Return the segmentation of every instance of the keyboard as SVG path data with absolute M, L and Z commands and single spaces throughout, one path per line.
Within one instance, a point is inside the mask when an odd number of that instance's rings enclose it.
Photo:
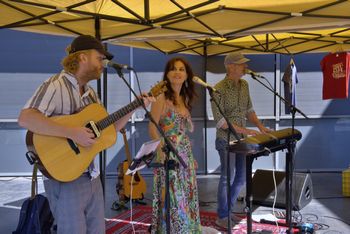
M 293 140 L 297 141 L 301 139 L 302 135 L 299 130 L 290 128 L 274 131 L 264 134 L 260 134 L 242 139 L 240 141 L 230 142 L 229 147 L 229 151 L 231 152 L 243 154 L 256 155 L 260 154 L 261 155 L 267 155 L 270 153 L 285 149 L 288 147 L 289 143 Z

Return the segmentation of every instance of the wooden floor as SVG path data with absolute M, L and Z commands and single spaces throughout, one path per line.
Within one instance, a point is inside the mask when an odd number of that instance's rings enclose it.
M 350 199 L 342 196 L 341 173 L 315 173 L 311 174 L 314 196 L 311 202 L 299 211 L 294 211 L 292 215 L 297 220 L 303 222 L 312 223 L 321 229 L 314 233 L 321 234 L 321 233 L 328 234 L 345 234 L 350 233 Z M 20 177 L 0 177 L 0 233 L 11 233 L 15 230 L 18 220 L 20 208 L 23 200 L 29 196 L 31 183 L 30 178 Z M 216 201 L 217 187 L 219 178 L 216 174 L 206 176 L 198 176 L 199 196 L 201 210 L 216 211 Z M 118 214 L 119 212 L 111 209 L 112 203 L 118 200 L 115 188 L 117 178 L 113 177 L 107 177 L 105 189 L 106 197 L 106 206 L 105 213 L 106 218 L 110 218 Z M 151 206 L 152 192 L 152 176 L 144 176 L 147 183 L 147 192 L 143 201 Z M 253 215 L 272 214 L 272 207 L 254 206 Z M 238 201 L 233 212 L 244 212 L 245 203 L 242 201 Z M 39 180 L 39 192 L 43 192 L 42 180 Z M 276 210 L 284 211 L 282 208 Z

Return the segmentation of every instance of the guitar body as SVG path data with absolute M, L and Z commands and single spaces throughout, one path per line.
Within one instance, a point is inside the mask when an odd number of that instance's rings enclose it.
M 87 168 L 97 154 L 103 150 L 108 148 L 116 143 L 116 132 L 114 123 L 143 104 L 142 100 L 137 99 L 113 113 L 109 115 L 102 105 L 94 103 L 87 106 L 77 114 L 52 117 L 50 119 L 65 126 L 80 127 L 89 125 L 88 127 L 93 130 L 96 136 L 96 142 L 89 147 L 83 147 L 76 144 L 70 139 L 65 138 L 38 134 L 28 131 L 26 137 L 27 149 L 35 154 L 31 156 L 36 158 L 35 159 L 41 172 L 47 177 L 62 182 L 69 182 L 79 177 Z M 166 81 L 162 81 L 152 88 L 148 94 L 155 97 L 167 90 Z
M 119 131 L 122 133 L 125 147 L 126 159 L 126 160 L 118 165 L 118 184 L 117 182 L 116 190 L 119 196 L 119 201 L 122 202 L 126 202 L 130 200 L 130 199 L 135 200 L 142 200 L 144 199 L 144 195 L 146 192 L 146 183 L 142 177 L 138 172 L 136 172 L 133 179 L 133 183 L 131 184 L 132 179 L 132 175 L 126 175 L 126 173 L 131 163 L 132 159 L 130 152 L 127 138 L 125 129 L 124 128 Z M 131 185 L 133 189 L 131 193 Z
M 135 173 L 132 186 L 133 186 L 133 190 L 131 195 L 131 186 L 132 176 L 130 175 L 125 175 L 125 174 L 129 167 L 128 161 L 124 161 L 126 162 L 123 162 L 123 175 L 124 196 L 128 199 L 132 198 L 133 200 L 137 199 L 138 200 L 142 200 L 144 197 L 145 192 L 146 194 L 146 183 L 141 175 L 137 172 Z
M 116 185 L 116 191 L 118 195 L 119 201 L 121 203 L 123 203 L 127 201 L 128 200 L 125 195 L 124 186 L 124 181 L 123 179 L 125 174 L 124 169 L 124 164 L 123 162 L 119 164 L 117 168 L 118 176 L 117 182 Z
M 88 167 L 94 158 L 99 152 L 112 146 L 116 141 L 116 131 L 114 125 L 111 125 L 101 131 L 100 137 L 96 138 L 96 143 L 89 147 L 78 146 L 80 152 L 76 153 L 69 144 L 66 138 L 43 135 L 33 133 L 28 131 L 26 138 L 28 150 L 36 153 L 40 170 L 45 176 L 63 182 L 69 182 L 79 177 Z M 108 115 L 104 107 L 99 104 L 94 103 L 85 107 L 82 111 L 77 114 L 53 117 L 50 119 L 67 126 L 84 126 L 91 121 L 96 122 L 104 118 Z

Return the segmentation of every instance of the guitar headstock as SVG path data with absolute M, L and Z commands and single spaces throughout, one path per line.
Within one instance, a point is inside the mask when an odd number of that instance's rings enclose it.
M 149 93 L 151 96 L 156 97 L 162 93 L 165 93 L 163 92 L 167 91 L 167 85 L 166 87 L 167 81 L 161 80 L 163 81 L 158 82 L 155 86 L 152 87 Z

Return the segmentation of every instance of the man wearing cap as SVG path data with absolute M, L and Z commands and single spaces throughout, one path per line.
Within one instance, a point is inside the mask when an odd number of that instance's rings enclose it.
M 69 115 L 77 112 L 86 106 L 92 103 L 101 103 L 96 93 L 87 83 L 90 81 L 99 79 L 103 70 L 103 59 L 112 59 L 113 55 L 106 51 L 100 41 L 89 35 L 82 35 L 75 38 L 67 50 L 68 55 L 62 60 L 64 70 L 45 81 L 28 101 L 22 110 L 18 119 L 19 125 L 35 133 L 44 135 L 68 138 L 72 140 L 79 145 L 84 147 L 88 147 L 94 144 L 96 140 L 92 130 L 83 126 L 79 127 L 72 127 L 63 125 L 52 120 L 48 117 L 60 115 Z M 70 182 L 61 182 L 51 179 L 44 179 L 44 185 L 46 194 L 49 200 L 50 207 L 57 224 L 57 233 L 72 233 L 77 234 L 82 233 L 105 233 L 104 208 L 104 203 L 101 182 L 99 178 L 99 172 L 92 162 L 83 174 L 78 178 Z M 117 132 L 124 126 L 132 114 L 132 112 L 125 116 L 115 123 Z M 153 98 L 146 97 L 143 100 L 147 106 Z
M 248 59 L 239 53 L 230 53 L 225 58 L 224 63 L 226 71 L 226 77 L 214 86 L 218 91 L 215 95 L 220 107 L 238 134 L 242 137 L 249 135 L 254 135 L 270 131 L 270 130 L 264 127 L 255 114 L 250 97 L 248 83 L 240 77 L 246 74 Z M 228 126 L 225 120 L 219 111 L 217 106 L 213 102 L 211 103 L 214 119 L 217 123 L 216 140 L 215 145 L 220 157 L 221 168 L 221 172 L 218 189 L 218 208 L 217 206 L 218 219 L 216 222 L 218 225 L 226 228 L 228 225 L 228 206 L 230 205 L 233 211 L 233 206 L 239 194 L 242 187 L 245 183 L 245 157 L 241 155 L 230 155 L 230 173 L 231 198 L 229 203 L 227 200 L 227 143 Z M 261 132 L 246 128 L 246 119 L 255 125 Z M 231 215 L 232 221 L 237 223 L 241 218 Z M 234 134 L 230 133 L 230 141 L 235 140 Z

